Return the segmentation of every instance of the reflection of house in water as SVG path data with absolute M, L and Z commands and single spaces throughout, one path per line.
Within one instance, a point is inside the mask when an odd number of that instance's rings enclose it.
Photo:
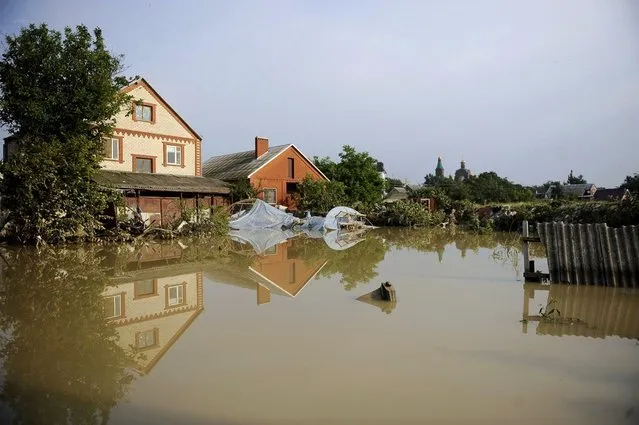
M 147 374 L 159 360 L 186 330 L 203 309 L 203 283 L 202 274 L 197 265 L 177 264 L 175 260 L 180 258 L 182 249 L 178 246 L 165 246 L 149 247 L 126 263 L 124 275 L 111 278 L 111 284 L 103 294 L 105 312 L 108 318 L 114 321 L 119 337 L 119 344 L 126 349 L 132 349 L 136 355 L 139 370 Z
M 546 285 L 535 283 L 525 283 L 524 287 L 523 322 L 523 332 L 527 333 L 528 322 L 538 322 L 536 329 L 536 334 L 541 335 L 564 336 L 580 336 L 602 338 L 609 336 L 617 336 L 623 338 L 639 339 L 639 291 L 627 288 L 560 284 Z M 548 302 L 544 302 L 544 314 L 553 309 L 560 311 L 551 318 L 545 318 L 540 314 L 529 315 L 530 303 L 540 291 L 546 292 Z M 539 311 L 538 307 L 533 310 L 535 314 Z
M 257 303 L 262 304 L 270 302 L 271 293 L 291 297 L 296 297 L 324 266 L 327 261 L 319 259 L 308 260 L 293 254 L 291 248 L 294 240 L 288 240 L 270 247 L 260 256 L 251 255 L 246 269 L 229 276 L 227 272 L 220 270 L 206 270 L 206 276 L 214 281 L 252 289 L 257 291 Z M 238 251 L 246 253 L 246 248 L 238 247 Z

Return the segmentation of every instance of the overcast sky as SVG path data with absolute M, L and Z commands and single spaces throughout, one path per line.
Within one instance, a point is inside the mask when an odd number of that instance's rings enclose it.
M 309 156 L 337 156 L 344 143 L 366 151 L 384 163 L 389 175 L 420 183 L 425 175 L 434 171 L 438 155 L 443 157 L 446 174 L 453 173 L 463 156 L 472 172 L 492 171 L 524 184 L 538 184 L 550 179 L 564 181 L 571 168 L 599 186 L 618 186 L 626 175 L 639 171 L 639 0 L 352 1 L 292 1 L 264 0 L 240 1 L 0 0 L 0 32 L 11 35 L 27 24 L 45 22 L 55 29 L 81 24 L 101 27 L 111 51 L 125 55 L 126 74 L 144 76 L 192 127 L 204 137 L 203 158 L 253 148 L 254 136 L 268 136 L 272 144 L 294 143 Z

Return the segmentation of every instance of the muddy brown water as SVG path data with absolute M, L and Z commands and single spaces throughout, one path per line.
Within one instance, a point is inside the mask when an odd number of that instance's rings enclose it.
M 477 235 L 421 230 L 381 229 L 367 233 L 366 238 L 313 239 L 303 235 L 270 247 L 266 237 L 246 243 L 223 241 L 183 241 L 142 246 L 86 247 L 37 253 L 27 249 L 3 249 L 0 270 L 0 423 L 219 424 L 484 424 L 639 424 L 639 292 L 625 289 L 528 284 L 523 282 L 519 239 L 513 234 Z M 383 302 L 370 295 L 384 281 L 391 281 L 397 290 L 397 303 Z M 544 265 L 543 251 L 537 247 L 531 253 L 541 270 Z

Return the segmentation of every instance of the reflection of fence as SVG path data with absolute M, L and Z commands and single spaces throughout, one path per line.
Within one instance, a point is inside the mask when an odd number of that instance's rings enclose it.
M 602 338 L 609 336 L 618 336 L 624 338 L 639 339 L 639 290 L 634 289 L 576 285 L 544 285 L 536 283 L 524 283 L 523 332 L 527 334 L 527 322 L 535 321 L 539 323 L 535 332 L 540 335 L 565 336 L 569 335 Z M 548 291 L 549 306 L 552 299 L 552 308 L 560 312 L 550 318 L 540 315 L 529 315 L 529 302 L 534 299 L 535 291 Z
M 546 246 L 550 278 L 552 282 L 614 286 L 639 287 L 639 226 L 625 226 L 621 228 L 610 228 L 605 224 L 565 224 L 561 222 L 537 224 L 540 240 Z

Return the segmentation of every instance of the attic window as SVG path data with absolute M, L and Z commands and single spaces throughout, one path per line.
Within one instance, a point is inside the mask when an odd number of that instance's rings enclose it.
M 155 123 L 155 105 L 150 104 L 146 103 L 137 103 L 136 102 L 133 117 L 134 121 L 139 121 L 151 123 Z

